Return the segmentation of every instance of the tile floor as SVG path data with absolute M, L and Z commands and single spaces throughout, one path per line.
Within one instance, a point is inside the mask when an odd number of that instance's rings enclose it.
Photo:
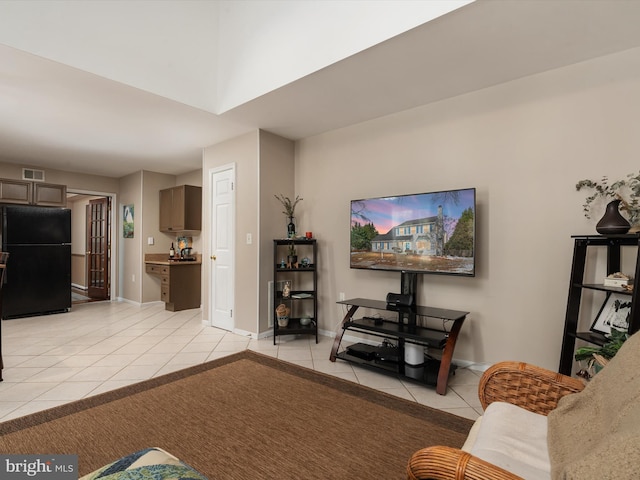
M 278 345 L 274 346 L 272 337 L 258 340 L 202 325 L 200 309 L 168 313 L 160 303 L 142 307 L 121 302 L 75 304 L 69 313 L 2 321 L 2 349 L 5 368 L 3 372 L 4 381 L 0 383 L 0 421 L 4 421 L 133 383 L 196 364 L 248 349 L 367 386 L 403 398 L 469 418 L 476 419 L 481 409 L 477 396 L 477 387 L 481 372 L 467 368 L 457 370 L 450 380 L 447 396 L 437 395 L 435 389 L 360 368 L 344 361 L 330 362 L 329 357 L 333 339 L 321 336 L 317 345 L 312 337 L 278 337 Z

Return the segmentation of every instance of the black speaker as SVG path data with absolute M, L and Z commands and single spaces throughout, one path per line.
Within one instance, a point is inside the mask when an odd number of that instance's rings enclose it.
M 388 293 L 386 299 L 387 305 L 400 306 L 411 306 L 413 303 L 413 298 L 411 294 L 404 294 Z

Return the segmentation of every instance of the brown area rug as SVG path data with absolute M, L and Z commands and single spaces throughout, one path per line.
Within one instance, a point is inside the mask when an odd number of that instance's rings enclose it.
M 212 479 L 404 479 L 407 460 L 415 450 L 430 445 L 461 446 L 472 424 L 470 420 L 441 412 L 352 383 L 246 350 L 241 353 L 24 417 L 0 423 L 0 451 L 4 453 L 43 454 L 79 454 L 79 475 L 88 473 L 122 456 L 147 447 L 162 447 Z

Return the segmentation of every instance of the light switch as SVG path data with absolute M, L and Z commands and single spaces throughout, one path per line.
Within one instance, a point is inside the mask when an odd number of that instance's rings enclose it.
M 148 237 L 148 245 L 154 245 L 154 237 Z

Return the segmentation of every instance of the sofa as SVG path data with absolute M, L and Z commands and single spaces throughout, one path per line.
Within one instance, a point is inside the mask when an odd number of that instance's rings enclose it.
M 618 353 L 586 386 L 584 381 L 521 362 L 501 362 L 491 367 L 484 373 L 479 385 L 479 398 L 484 411 L 482 416 L 475 422 L 464 445 L 460 449 L 444 446 L 435 446 L 422 449 L 412 454 L 407 467 L 407 477 L 412 480 L 423 479 L 441 480 L 448 479 L 533 480 L 554 479 L 571 480 L 640 479 L 640 334 L 634 334 L 627 340 Z

